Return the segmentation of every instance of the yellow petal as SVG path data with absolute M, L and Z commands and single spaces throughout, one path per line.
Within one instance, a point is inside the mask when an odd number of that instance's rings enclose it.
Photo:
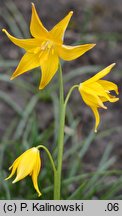
M 118 101 L 120 99 L 114 96 L 109 93 L 108 92 L 109 99 L 110 97 L 109 101 L 113 103 Z
M 65 31 L 67 27 L 73 13 L 74 12 L 70 11 L 67 16 L 64 17 L 58 24 L 54 26 L 52 30 L 49 32 L 51 37 L 52 37 L 52 39 L 60 43 L 62 43 L 64 36 Z
M 41 165 L 41 163 L 39 151 L 38 152 L 35 165 L 32 173 L 32 179 L 34 187 L 38 194 L 38 196 L 41 196 L 42 195 L 39 189 L 37 179 L 40 171 Z
M 13 164 L 9 169 L 10 171 L 12 168 L 11 174 L 6 178 L 4 179 L 6 180 L 10 179 L 15 173 L 17 169 L 19 162 L 19 158 L 17 158 L 15 162 Z
M 29 70 L 30 70 L 39 66 L 39 63 L 38 54 L 34 54 L 27 52 L 22 58 L 18 66 L 13 74 L 11 78 L 11 80 L 20 75 L 28 71 Z
M 90 107 L 92 110 L 94 114 L 96 122 L 95 123 L 95 132 L 97 132 L 97 129 L 100 122 L 100 118 L 98 110 L 96 107 Z
M 33 38 L 31 39 L 20 39 L 16 38 L 11 35 L 4 29 L 1 31 L 5 32 L 5 33 L 12 42 L 16 45 L 26 50 L 32 49 L 38 46 L 40 46 L 41 42 L 42 41 Z
M 54 50 L 52 50 L 50 49 L 47 54 L 47 56 L 43 61 L 43 56 L 42 58 L 41 65 L 42 75 L 40 84 L 39 89 L 43 89 L 51 80 L 55 74 L 58 68 L 58 66 L 59 60 L 57 55 Z
M 107 109 L 107 107 L 105 106 L 100 98 L 96 93 L 97 92 L 88 87 L 84 86 L 82 88 L 81 86 L 81 90 L 79 87 L 81 95 L 83 98 L 83 99 L 87 105 L 92 106 L 100 107 L 104 109 Z
M 30 26 L 30 31 L 33 37 L 41 39 L 42 38 L 46 38 L 48 36 L 48 32 L 44 26 L 43 25 L 40 19 L 39 18 L 34 4 L 32 2 L 32 14 Z
M 58 54 L 60 57 L 61 58 L 64 60 L 68 61 L 73 60 L 84 54 L 86 52 L 91 49 L 96 45 L 94 44 L 84 44 L 86 45 L 71 46 L 61 45 L 63 46 L 58 46 Z
M 92 110 L 95 116 L 96 121 L 95 126 L 95 132 L 97 132 L 97 128 L 99 124 L 100 120 L 99 113 L 98 114 L 98 109 L 99 103 L 101 104 L 102 102 L 99 98 L 94 95 L 91 95 L 83 91 L 81 86 L 80 84 L 79 90 L 83 100 Z
M 20 162 L 24 154 L 28 152 L 29 150 L 30 152 L 30 149 L 28 150 L 18 157 L 14 162 L 10 168 L 9 166 L 9 170 L 13 169 L 12 170 L 12 171 L 10 175 L 4 180 L 6 180 L 10 179 L 15 173 Z
M 38 150 L 38 149 L 34 147 L 30 149 L 29 150 L 31 151 L 26 151 L 25 154 L 23 154 L 20 161 L 19 162 L 17 169 L 17 175 L 15 179 L 12 183 L 15 183 L 26 177 L 28 175 L 33 171 L 37 156 Z
M 89 79 L 84 82 L 84 83 L 88 83 L 86 84 L 93 82 L 95 82 L 99 80 L 108 74 L 115 65 L 115 63 L 112 64 L 105 68 L 101 71 L 96 74 L 96 75 Z
M 90 92 L 89 93 L 99 96 L 100 98 L 103 97 L 107 99 L 107 100 L 111 102 L 115 102 L 117 100 L 115 98 L 111 97 L 110 96 L 107 92 L 107 90 L 106 92 L 102 85 L 97 82 L 93 82 L 93 83 L 88 84 L 90 85 L 86 84 L 89 85 L 85 88 L 87 88 L 87 93 L 89 89 Z
M 98 80 L 97 82 L 103 86 L 103 87 L 106 91 L 110 91 L 114 90 L 118 96 L 119 93 L 118 91 L 118 87 L 115 83 L 105 80 Z

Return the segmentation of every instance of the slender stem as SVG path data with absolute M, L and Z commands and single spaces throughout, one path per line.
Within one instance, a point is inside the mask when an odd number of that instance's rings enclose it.
M 74 89 L 79 87 L 79 85 L 76 85 L 72 86 L 67 95 L 65 101 L 64 106 L 66 110 L 66 108 L 67 104 L 71 94 Z
M 54 177 L 54 200 L 60 200 L 61 196 L 61 182 L 62 166 L 63 155 L 64 143 L 64 135 L 65 119 L 65 115 L 67 103 L 72 92 L 77 86 L 78 89 L 78 85 L 75 85 L 72 87 L 67 95 L 65 102 L 64 101 L 64 93 L 63 84 L 62 69 L 60 64 L 59 67 L 59 81 L 60 95 L 59 112 L 59 123 L 58 140 L 58 154 L 57 159 L 58 161 L 56 175 Z
M 53 158 L 52 158 L 51 154 L 48 149 L 44 146 L 42 145 L 37 146 L 38 150 L 39 149 L 41 148 L 45 150 L 50 160 L 54 173 L 55 176 L 56 173 L 56 169 Z
M 60 63 L 59 65 L 59 82 L 60 94 L 59 111 L 59 123 L 58 140 L 58 149 L 57 164 L 58 162 L 57 167 L 57 172 L 55 177 L 54 194 L 54 200 L 59 200 L 60 198 L 61 183 L 61 179 L 62 163 L 63 155 L 64 139 L 64 133 L 65 117 L 64 100 L 64 95 L 63 84 L 62 69 Z
M 63 82 L 62 69 L 61 64 L 59 64 L 59 86 L 60 90 L 59 88 L 60 94 L 60 103 L 59 110 L 60 108 L 60 113 L 61 115 L 61 111 L 64 104 L 64 93 Z

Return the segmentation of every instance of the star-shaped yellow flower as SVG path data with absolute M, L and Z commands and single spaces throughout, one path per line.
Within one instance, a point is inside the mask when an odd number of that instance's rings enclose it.
M 59 60 L 59 58 L 68 61 L 75 59 L 82 55 L 87 51 L 94 47 L 96 45 L 94 44 L 89 44 L 74 46 L 69 46 L 63 45 L 63 40 L 65 31 L 72 15 L 73 13 L 72 11 L 63 19 L 49 31 L 45 28 L 39 18 L 34 5 L 32 2 L 32 14 L 30 26 L 30 31 L 33 38 L 27 39 L 19 39 L 12 36 L 4 29 L 3 30 L 11 41 L 18 46 L 25 49 L 26 53 L 25 54 L 22 58 L 18 66 L 12 76 L 11 79 L 13 79 L 18 76 L 32 69 L 40 66 L 41 67 L 42 75 L 40 84 L 39 89 L 43 89 L 50 81 L 55 74 L 58 68 Z
M 111 102 L 115 102 L 119 100 L 120 99 L 110 94 L 110 91 L 115 91 L 118 96 L 118 89 L 117 85 L 112 82 L 104 80 L 101 79 L 109 73 L 115 64 L 115 62 L 107 67 L 91 78 L 87 80 L 79 85 L 79 90 L 83 100 L 92 110 L 95 116 L 96 121 L 95 126 L 95 132 L 97 132 L 97 128 L 99 124 L 100 120 L 98 109 L 99 108 L 107 109 L 107 107 L 102 103 L 107 101 Z
M 35 147 L 32 148 L 26 151 L 16 159 L 12 165 L 9 169 L 10 171 L 12 168 L 11 174 L 4 180 L 6 180 L 10 179 L 15 173 L 17 169 L 17 175 L 15 179 L 12 183 L 15 183 L 21 180 L 27 176 L 30 175 L 32 178 L 33 183 L 34 187 L 38 194 L 38 196 L 41 196 L 41 193 L 38 187 L 37 179 L 38 177 L 41 166 L 41 162 L 39 150 Z

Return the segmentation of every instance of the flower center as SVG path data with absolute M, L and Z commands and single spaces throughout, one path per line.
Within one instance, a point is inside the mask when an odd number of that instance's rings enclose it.
M 54 42 L 49 40 L 45 42 L 46 41 L 44 41 L 41 46 L 41 50 L 44 50 L 45 51 L 50 49 L 54 47 Z
M 33 51 L 35 55 L 36 54 L 38 53 L 40 58 L 41 56 L 42 58 L 42 54 L 43 56 L 48 54 L 50 51 L 53 55 L 54 53 L 55 47 L 54 46 L 54 42 L 50 40 L 46 40 L 48 41 L 44 41 L 41 45 L 41 46 L 34 49 L 34 52 L 32 49 L 31 52 Z

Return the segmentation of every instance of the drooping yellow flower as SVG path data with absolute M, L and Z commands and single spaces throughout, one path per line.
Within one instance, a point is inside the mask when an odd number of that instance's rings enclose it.
M 72 15 L 73 13 L 74 12 L 70 11 L 67 16 L 63 19 L 49 31 L 45 28 L 39 18 L 34 5 L 32 2 L 32 14 L 30 26 L 30 31 L 33 38 L 27 39 L 19 39 L 12 36 L 4 29 L 3 30 L 11 41 L 16 45 L 20 47 L 25 49 L 26 53 L 25 54 L 22 58 L 18 66 L 12 76 L 11 79 L 13 79 L 18 76 L 32 69 L 40 66 L 41 67 L 42 75 L 40 84 L 39 89 L 43 89 L 50 81 L 55 74 L 58 68 L 59 60 L 59 58 L 68 61 L 75 59 L 82 55 L 87 51 L 94 47 L 96 45 L 94 44 L 89 44 L 74 46 L 69 46 L 63 45 L 63 40 L 65 31 Z
M 117 85 L 112 82 L 100 79 L 102 78 L 108 74 L 111 70 L 114 67 L 115 63 L 113 63 L 101 71 L 91 78 L 87 80 L 79 85 L 79 90 L 83 100 L 92 110 L 95 116 L 96 121 L 95 126 L 95 132 L 97 132 L 97 128 L 99 124 L 100 120 L 98 109 L 99 108 L 107 109 L 107 107 L 102 103 L 107 101 L 111 102 L 115 102 L 119 100 L 120 99 L 110 94 L 110 91 L 115 91 L 117 95 L 119 94 Z
M 41 162 L 39 150 L 35 147 L 33 147 L 26 151 L 16 159 L 12 165 L 9 169 L 10 170 L 12 170 L 10 175 L 4 180 L 7 180 L 11 178 L 15 173 L 17 170 L 17 175 L 15 179 L 12 183 L 15 183 L 21 180 L 27 176 L 30 175 L 32 178 L 33 183 L 34 187 L 38 194 L 38 196 L 41 196 L 41 193 L 38 186 L 37 180 L 41 166 Z

